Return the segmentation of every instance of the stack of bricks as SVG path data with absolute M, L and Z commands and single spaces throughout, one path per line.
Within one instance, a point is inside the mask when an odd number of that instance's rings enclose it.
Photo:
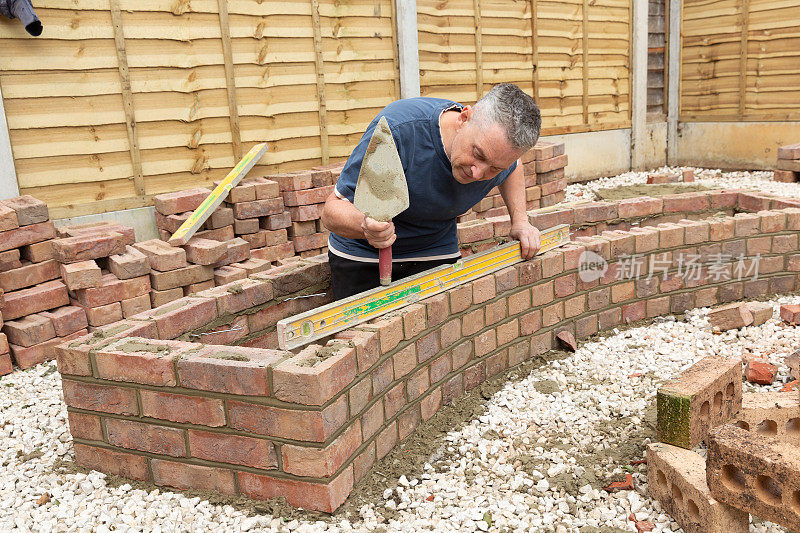
M 322 225 L 321 216 L 325 201 L 332 192 L 344 163 L 340 163 L 308 170 L 272 175 L 267 177 L 279 183 L 281 194 L 291 223 L 287 227 L 288 237 L 294 248 L 294 253 L 302 258 L 310 257 L 327 252 L 328 230 Z
M 149 279 L 150 267 L 147 258 L 132 246 L 135 242 L 135 234 L 133 228 L 114 222 L 105 221 L 91 224 L 63 226 L 57 229 L 58 239 L 51 242 L 59 264 L 61 277 L 69 292 L 71 306 L 62 311 L 82 315 L 90 330 L 113 323 L 151 308 Z
M 796 182 L 800 181 L 800 143 L 780 147 L 778 150 L 778 157 L 775 171 L 774 172 L 774 180 L 780 182 Z
M 174 247 L 163 241 L 156 239 L 134 243 L 132 248 L 145 259 L 149 267 L 147 281 L 149 292 L 150 304 L 154 308 L 203 290 L 214 287 L 214 266 L 221 256 L 235 255 L 234 259 L 244 259 L 248 249 L 247 243 L 243 241 L 237 246 L 229 244 L 237 239 L 225 242 L 195 237 L 183 247 Z M 196 263 L 190 264 L 186 256 L 192 257 Z
M 70 307 L 67 288 L 60 279 L 60 267 L 52 243 L 56 233 L 46 204 L 30 196 L 21 196 L 0 202 L 0 289 L 2 304 L 0 344 L 0 373 L 7 373 L 11 371 L 9 352 L 18 366 L 23 369 L 54 357 L 53 347 L 67 339 L 87 334 L 85 317 Z
M 565 168 L 568 162 L 564 143 L 553 143 L 540 141 L 531 149 L 522 156 L 525 183 L 526 211 L 554 205 L 564 200 L 566 183 Z M 459 222 L 466 222 L 474 220 L 507 216 L 508 212 L 499 190 L 495 186 L 486 197 L 479 202 L 469 211 L 457 218 Z

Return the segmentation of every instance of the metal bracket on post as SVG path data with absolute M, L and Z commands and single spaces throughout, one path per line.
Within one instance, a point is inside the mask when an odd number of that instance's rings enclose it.
M 2 88 L 0 88 L 0 199 L 7 199 L 19 196 L 19 190 L 12 151 L 10 141 L 10 136 L 3 103 Z
M 416 0 L 395 0 L 397 19 L 397 35 L 400 82 L 402 98 L 420 97 L 420 81 L 417 12 L 417 5 Z

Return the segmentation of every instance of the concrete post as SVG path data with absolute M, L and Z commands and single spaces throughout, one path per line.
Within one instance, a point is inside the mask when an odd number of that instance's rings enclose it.
M 0 87 L 0 199 L 8 199 L 19 195 L 19 191 L 12 151 L 11 148 L 9 132 L 4 109 L 2 93 L 2 89 Z
M 680 95 L 681 39 L 681 28 L 682 4 L 681 0 L 670 0 L 669 5 L 668 52 L 669 63 L 668 67 L 668 77 L 667 98 L 668 112 L 667 119 L 668 123 L 667 138 L 667 165 L 678 165 L 678 119 L 680 111 Z
M 417 9 L 416 0 L 395 0 L 397 19 L 397 39 L 399 51 L 399 62 L 401 93 L 402 98 L 411 98 L 420 96 L 420 84 L 419 61 L 417 16 Z
M 633 0 L 633 7 L 632 83 L 632 117 L 631 140 L 631 164 L 632 170 L 640 170 L 644 168 L 645 151 L 647 100 L 647 58 L 648 36 L 648 5 L 647 0 Z

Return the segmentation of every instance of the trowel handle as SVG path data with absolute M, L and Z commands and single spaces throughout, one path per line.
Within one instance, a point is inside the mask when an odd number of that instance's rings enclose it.
M 379 272 L 380 284 L 385 286 L 391 284 L 392 268 L 392 253 L 391 246 L 379 249 Z

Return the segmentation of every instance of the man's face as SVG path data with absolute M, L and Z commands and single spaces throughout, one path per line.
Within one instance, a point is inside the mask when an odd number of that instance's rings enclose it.
M 491 179 L 501 172 L 509 167 L 521 156 L 521 152 L 513 149 L 502 127 L 493 123 L 480 123 L 470 120 L 472 114 L 470 109 L 465 109 L 460 118 L 463 119 L 453 141 L 450 157 L 453 175 L 457 182 L 464 184 Z

